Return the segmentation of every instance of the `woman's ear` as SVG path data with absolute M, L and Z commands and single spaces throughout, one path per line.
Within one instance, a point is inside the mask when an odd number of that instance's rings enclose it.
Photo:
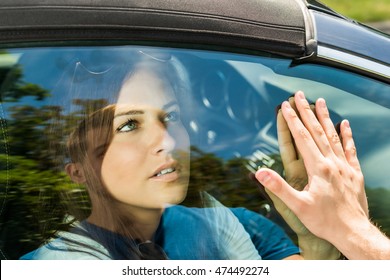
M 65 166 L 65 170 L 68 175 L 74 183 L 81 184 L 86 182 L 86 180 L 84 172 L 82 169 L 80 164 L 76 163 L 69 163 Z

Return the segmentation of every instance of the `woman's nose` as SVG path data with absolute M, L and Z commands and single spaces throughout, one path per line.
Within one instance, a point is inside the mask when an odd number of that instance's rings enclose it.
M 176 143 L 174 139 L 171 135 L 168 128 L 164 125 L 164 124 L 160 123 L 153 127 L 153 134 L 150 136 L 154 138 L 155 139 L 151 139 L 153 144 L 153 153 L 156 154 L 163 153 L 163 152 L 167 153 L 171 152 L 174 148 Z

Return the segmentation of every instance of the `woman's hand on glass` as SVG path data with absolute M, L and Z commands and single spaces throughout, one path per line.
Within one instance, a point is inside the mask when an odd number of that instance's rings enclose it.
M 299 245 L 302 251 L 302 256 L 306 259 L 334 259 L 339 257 L 339 252 L 333 245 L 311 233 L 307 228 L 281 199 L 266 188 L 265 190 L 272 200 L 276 209 L 284 219 L 289 226 L 294 230 L 298 237 Z M 307 184 L 308 180 L 306 169 L 301 155 L 297 149 L 287 123 L 284 118 L 281 110 L 278 110 L 277 115 L 277 124 L 278 140 L 280 152 L 285 174 L 285 179 L 290 186 L 299 191 L 302 191 Z M 294 98 L 291 97 L 288 102 L 293 110 L 297 111 Z M 310 105 L 311 110 L 314 112 L 314 105 Z

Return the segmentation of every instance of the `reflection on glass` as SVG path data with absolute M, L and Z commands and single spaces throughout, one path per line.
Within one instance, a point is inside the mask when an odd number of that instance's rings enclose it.
M 353 103 L 355 108 L 364 108 L 379 126 L 390 118 L 388 109 L 365 100 L 373 98 L 371 92 L 367 98 L 352 87 L 347 89 L 342 81 L 361 79 L 359 85 L 375 90 L 382 99 L 388 86 L 369 80 L 317 66 L 301 66 L 291 69 L 288 60 L 196 51 L 132 47 L 86 47 L 82 48 L 41 48 L 20 50 L 12 49 L 0 53 L 0 62 L 1 128 L 1 216 L 1 258 L 17 259 L 30 252 L 25 258 L 178 259 L 281 259 L 299 253 L 293 233 L 272 208 L 251 174 L 260 166 L 265 165 L 283 173 L 283 168 L 278 150 L 274 109 L 295 90 L 310 88 L 309 98 L 326 97 L 336 123 L 342 116 L 350 119 L 352 126 L 370 127 L 371 135 L 367 131 L 357 132 L 357 145 L 366 172 L 371 214 L 389 233 L 390 225 L 385 198 L 389 198 L 390 188 L 384 174 L 371 169 L 372 163 L 381 159 L 390 131 L 377 129 L 362 112 L 342 104 Z M 343 76 L 339 85 L 335 83 L 335 76 Z M 380 143 L 373 144 L 372 132 Z

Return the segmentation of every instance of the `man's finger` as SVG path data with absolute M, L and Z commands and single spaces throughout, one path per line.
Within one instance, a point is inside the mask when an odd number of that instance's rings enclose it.
M 316 111 L 318 119 L 321 124 L 322 127 L 325 132 L 325 134 L 328 139 L 329 143 L 333 150 L 335 155 L 339 157 L 344 159 L 345 158 L 343 149 L 340 138 L 338 134 L 332 121 L 331 121 L 329 112 L 324 99 L 323 98 L 319 98 L 316 103 Z
M 355 170 L 360 171 L 361 169 L 360 164 L 358 159 L 355 145 L 352 134 L 352 130 L 351 130 L 349 122 L 347 120 L 343 120 L 340 126 L 340 130 L 342 137 L 343 144 L 345 155 L 347 161 Z
M 316 143 L 318 148 L 324 156 L 329 156 L 333 155 L 333 151 L 331 145 L 330 147 L 329 141 L 322 126 L 318 120 L 316 116 L 312 111 L 308 102 L 305 97 L 304 92 L 298 91 L 295 95 L 295 102 L 301 117 L 302 121 Z
M 283 166 L 287 166 L 292 162 L 296 161 L 298 157 L 295 145 L 289 128 L 282 114 L 281 110 L 280 109 L 277 115 L 277 132 L 279 148 L 282 160 Z
M 289 102 L 286 101 L 282 103 L 282 111 L 284 118 L 286 121 L 293 137 L 297 148 L 301 154 L 307 171 L 310 173 L 310 168 L 316 164 L 323 156 L 316 143 L 310 133 L 306 128 L 295 112 L 291 107 Z

